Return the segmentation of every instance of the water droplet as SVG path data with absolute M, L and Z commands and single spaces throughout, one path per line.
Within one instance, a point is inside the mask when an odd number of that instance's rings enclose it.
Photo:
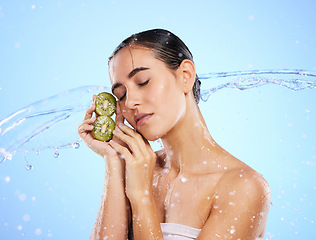
M 73 143 L 72 145 L 74 149 L 78 149 L 80 147 L 80 143 L 78 142 Z
M 180 53 L 178 55 L 180 58 L 184 56 L 182 55 L 184 54 Z
M 6 176 L 4 180 L 6 182 L 10 182 L 11 180 L 10 176 Z
M 7 160 L 12 160 L 12 158 L 14 154 L 15 153 L 10 153 L 5 151 L 5 149 L 1 148 L 0 149 L 0 163 L 1 163 Z
M 23 194 L 18 195 L 20 196 L 18 197 L 21 202 L 25 201 L 27 197 L 26 196 L 26 195 L 22 193 Z
M 59 157 L 59 153 L 57 148 L 54 154 L 54 157 L 57 158 Z
M 25 168 L 27 169 L 25 170 L 29 170 L 28 171 L 33 169 L 33 166 L 31 164 L 27 163 Z
M 36 228 L 38 229 L 35 229 L 34 233 L 35 231 L 35 235 L 39 235 L 38 236 L 42 234 L 42 230 L 40 228 Z
M 183 183 L 188 181 L 188 179 L 186 177 L 182 176 L 180 178 Z
M 27 214 L 26 213 L 23 217 L 23 221 L 27 222 L 30 221 L 30 216 Z

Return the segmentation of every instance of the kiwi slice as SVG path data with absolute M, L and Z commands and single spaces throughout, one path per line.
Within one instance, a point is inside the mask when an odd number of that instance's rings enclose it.
M 114 96 L 110 93 L 106 92 L 102 92 L 98 94 L 96 100 L 95 99 L 96 108 L 95 110 L 98 115 L 107 116 L 112 116 L 114 113 L 116 109 L 116 100 Z
M 108 116 L 99 116 L 98 118 L 97 116 L 96 122 L 95 120 L 93 131 L 92 131 L 95 138 L 101 141 L 108 141 L 112 139 L 113 135 L 113 131 L 115 127 L 115 123 L 112 118 L 111 118 Z

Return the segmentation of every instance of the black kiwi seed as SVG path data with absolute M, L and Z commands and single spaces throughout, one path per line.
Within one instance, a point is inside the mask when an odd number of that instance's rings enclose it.
M 102 92 L 98 94 L 95 102 L 96 106 L 96 108 L 95 110 L 98 115 L 107 116 L 112 116 L 114 113 L 116 109 L 116 100 L 114 96 L 110 93 L 104 92 Z
M 95 120 L 93 131 L 92 131 L 95 138 L 101 141 L 108 141 L 112 139 L 113 135 L 113 131 L 115 127 L 115 123 L 111 117 L 107 116 L 100 116 Z

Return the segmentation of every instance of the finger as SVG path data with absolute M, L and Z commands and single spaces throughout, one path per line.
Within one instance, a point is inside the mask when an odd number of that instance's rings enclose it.
M 152 151 L 152 150 L 148 142 L 143 136 L 138 133 L 133 129 L 123 124 L 119 124 L 119 129 L 123 132 L 128 136 L 129 136 L 136 141 L 132 144 L 134 145 L 129 147 L 134 151 L 137 151 L 132 149 L 134 148 L 132 147 L 137 146 L 138 151 L 139 151 L 145 156 L 147 156 L 148 152 L 148 151 Z M 149 149 L 148 147 L 149 145 Z
M 95 102 L 93 101 L 91 105 L 90 105 L 86 111 L 84 118 L 84 120 L 90 119 L 92 117 L 93 113 L 95 110 Z
M 142 137 L 147 149 L 147 151 L 150 151 L 154 153 L 154 151 L 153 151 L 151 146 L 148 140 L 142 136 Z
M 81 129 L 83 125 L 89 125 L 93 126 L 94 123 L 96 119 L 96 117 L 93 117 L 86 120 L 83 120 L 82 123 L 78 125 L 78 130 L 80 127 Z
M 141 152 L 136 139 L 132 138 L 132 137 L 127 135 L 120 130 L 119 129 L 115 129 L 113 132 L 114 136 L 127 145 L 131 152 L 136 158 L 141 156 Z
M 123 158 L 128 159 L 128 160 L 132 158 L 132 156 L 129 150 L 121 145 L 112 140 L 110 140 L 109 145 L 116 151 L 120 154 L 121 154 Z
M 81 123 L 78 127 L 78 132 L 81 133 L 89 131 L 92 131 L 94 127 L 93 125 L 84 123 L 82 125 Z
M 137 142 L 141 143 L 141 147 L 145 147 L 144 140 L 144 138 L 135 130 L 124 124 L 118 124 L 119 129 L 126 134 L 137 140 Z
M 124 123 L 124 117 L 122 112 L 120 106 L 119 102 L 117 100 L 116 107 L 117 105 L 116 110 L 116 118 L 115 120 L 116 124 Z
M 94 124 L 95 120 L 96 122 L 97 117 L 95 116 L 93 117 L 92 117 L 88 119 L 83 121 L 82 123 L 85 124 Z
M 145 158 L 149 159 L 150 158 L 155 158 L 156 155 L 151 146 L 148 140 L 135 130 L 125 125 L 121 125 L 120 123 L 121 130 L 133 137 L 136 140 L 140 150 Z
M 98 95 L 94 94 L 93 93 L 92 100 L 95 104 L 95 101 L 97 97 L 97 96 Z

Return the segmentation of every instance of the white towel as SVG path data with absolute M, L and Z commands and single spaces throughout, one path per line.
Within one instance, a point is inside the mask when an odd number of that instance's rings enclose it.
M 165 240 L 189 240 L 196 239 L 201 230 L 195 228 L 180 224 L 172 223 L 160 223 L 164 239 Z

